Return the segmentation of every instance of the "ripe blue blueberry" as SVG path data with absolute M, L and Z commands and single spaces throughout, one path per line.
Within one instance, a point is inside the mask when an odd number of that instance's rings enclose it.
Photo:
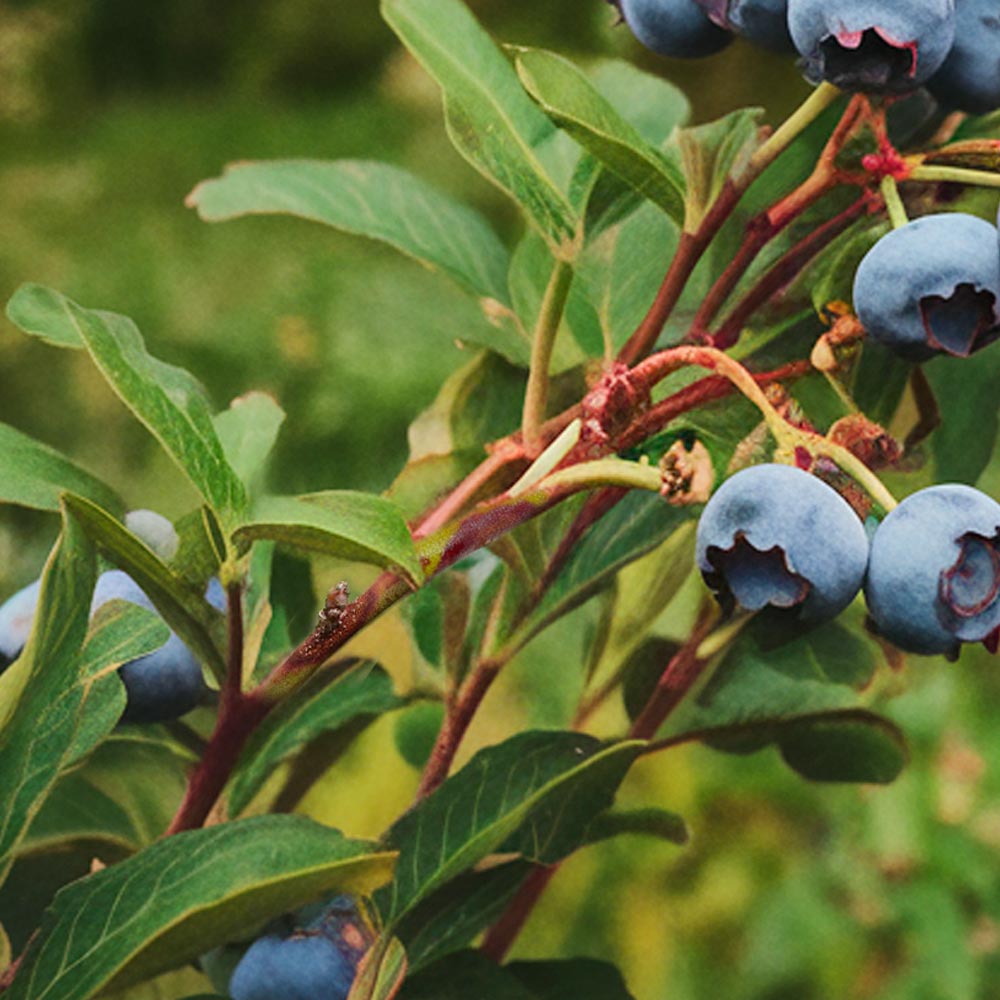
M 163 646 L 151 653 L 124 664 L 119 672 L 126 690 L 127 702 L 121 721 L 141 723 L 164 721 L 179 717 L 198 705 L 206 691 L 200 664 L 178 635 L 172 632 Z M 40 581 L 35 581 L 12 596 L 0 608 L 0 671 L 19 656 L 30 635 L 40 593 Z M 101 574 L 96 583 L 91 604 L 91 615 L 107 602 L 116 599 L 124 600 L 151 611 L 155 609 L 140 587 L 124 571 L 112 570 Z M 226 595 L 218 580 L 213 578 L 206 587 L 205 598 L 218 610 L 225 611 Z M 158 525 L 160 541 L 169 540 Z
M 865 591 L 871 618 L 880 634 L 904 650 L 920 654 L 956 654 L 960 643 L 988 640 L 1000 625 L 1000 504 L 974 488 L 954 483 L 926 488 L 911 495 L 886 517 L 874 534 Z
M 928 82 L 928 89 L 945 107 L 977 114 L 1000 108 L 1000 7 L 995 0 L 956 0 L 956 30 L 954 46 L 941 68 Z
M 805 61 L 806 74 L 814 80 L 824 79 L 843 89 L 851 91 L 900 93 L 914 90 L 928 80 L 946 59 L 955 36 L 954 0 L 788 0 L 788 21 L 792 40 Z
M 229 984 L 229 995 L 236 1000 L 344 1000 L 351 990 L 358 964 L 370 945 L 371 938 L 352 898 L 340 896 L 326 904 L 301 911 L 296 915 L 296 926 L 288 931 L 273 931 L 257 939 L 246 952 L 236 967 Z
M 855 312 L 870 335 L 903 356 L 919 362 L 941 352 L 964 358 L 995 340 L 1000 332 L 1000 248 L 996 226 L 963 212 L 925 216 L 887 234 L 864 257 L 856 273 L 853 292 Z
M 635 36 L 646 47 L 662 55 L 682 58 L 707 56 L 724 48 L 731 40 L 730 34 L 712 22 L 696 0 L 610 0 L 619 10 Z
M 776 52 L 790 53 L 795 51 L 788 28 L 788 0 L 697 0 L 715 23 L 744 37 L 753 43 Z
M 832 487 L 800 469 L 776 464 L 765 464 L 747 468 L 727 479 L 711 498 L 703 511 L 697 530 L 696 555 L 698 567 L 725 609 L 736 606 L 751 612 L 770 606 L 789 609 L 803 622 L 817 622 L 833 618 L 850 603 L 863 584 L 868 555 L 868 543 L 864 528 L 851 507 Z
M 198 705 L 206 691 L 200 663 L 176 633 L 171 632 L 165 644 L 153 652 L 124 664 L 118 671 L 127 692 L 127 705 L 121 721 L 139 723 L 158 722 L 180 717 Z M 120 599 L 152 611 L 154 607 L 139 586 L 123 571 L 113 570 L 101 574 L 95 587 L 91 608 L 91 614 L 110 600 Z M 206 598 L 219 610 L 225 610 L 225 597 L 218 580 L 213 580 L 206 590 Z

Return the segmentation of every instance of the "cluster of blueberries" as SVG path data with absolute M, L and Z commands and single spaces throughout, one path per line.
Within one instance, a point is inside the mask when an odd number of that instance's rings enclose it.
M 273 922 L 264 933 L 249 945 L 228 945 L 214 950 L 201 958 L 201 966 L 219 991 L 236 1000 L 346 1000 L 354 981 L 358 965 L 372 943 L 373 934 L 354 897 L 341 895 L 324 903 L 306 907 Z
M 977 489 L 957 484 L 936 485 L 918 491 L 901 502 L 875 529 L 871 539 L 851 506 L 827 483 L 795 467 L 764 463 L 735 473 L 717 490 L 704 509 L 697 531 L 697 565 L 724 607 L 758 611 L 766 607 L 783 608 L 806 624 L 833 619 L 864 588 L 870 619 L 876 631 L 901 649 L 920 654 L 957 655 L 961 643 L 982 641 L 994 649 L 1000 626 L 1000 504 Z
M 132 723 L 148 723 L 168 721 L 184 715 L 203 701 L 208 692 L 201 667 L 195 655 L 175 633 L 171 632 L 166 642 L 157 650 L 124 664 L 118 671 L 126 690 L 127 704 L 121 721 Z M 0 672 L 18 658 L 30 635 L 40 594 L 41 580 L 36 580 L 9 598 L 0 608 Z M 179 540 L 173 525 L 165 518 L 153 511 L 139 510 L 126 514 L 125 525 L 160 557 L 169 560 L 176 554 Z M 154 612 L 153 604 L 135 581 L 122 570 L 107 570 L 98 577 L 92 598 L 91 615 L 112 600 L 122 600 Z M 224 590 L 217 579 L 212 578 L 205 591 L 205 599 L 219 611 L 225 611 L 226 601 Z
M 611 0 L 641 43 L 660 54 L 676 57 L 698 57 L 712 54 L 728 44 L 734 33 L 777 52 L 800 53 L 807 76 L 815 81 L 823 79 L 849 91 L 904 93 L 925 85 L 941 104 L 950 109 L 980 114 L 1000 106 L 1000 22 L 996 0 Z

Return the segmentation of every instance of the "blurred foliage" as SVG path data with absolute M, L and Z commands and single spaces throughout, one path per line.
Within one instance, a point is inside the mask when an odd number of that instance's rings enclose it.
M 472 307 L 443 281 L 382 250 L 300 222 L 260 218 L 211 228 L 181 206 L 192 186 L 236 158 L 372 156 L 402 164 L 489 213 L 509 238 L 514 220 L 497 196 L 451 152 L 441 125 L 436 91 L 397 47 L 372 1 L 356 4 L 298 0 L 224 0 L 145 5 L 123 0 L 7 0 L 0 13 L 0 299 L 26 279 L 52 284 L 83 303 L 133 316 L 159 356 L 197 371 L 218 406 L 254 387 L 272 391 L 289 413 L 273 474 L 284 493 L 331 487 L 383 488 L 406 458 L 406 425 L 466 357 L 457 345 Z M 559 877 L 519 943 L 520 958 L 559 952 L 612 956 L 621 962 L 638 1000 L 822 1000 L 983 1000 L 1000 995 L 1000 728 L 994 724 L 1000 677 L 988 658 L 973 651 L 954 667 L 914 659 L 891 683 L 906 690 L 886 710 L 910 736 L 913 760 L 896 785 L 875 790 L 808 785 L 788 772 L 773 749 L 742 759 L 695 749 L 676 750 L 638 766 L 620 796 L 624 805 L 656 803 L 685 815 L 695 838 L 688 848 L 620 839 L 579 854 Z M 1 325 L 0 330 L 0 418 L 62 448 L 118 487 L 132 506 L 153 505 L 174 516 L 191 503 L 182 483 L 82 358 L 55 352 Z M 701 121 L 739 105 L 761 104 L 773 122 L 797 102 L 806 89 L 787 62 L 738 44 L 719 56 L 693 65 L 651 58 L 613 27 L 613 11 L 599 0 L 481 0 L 470 4 L 498 38 L 582 55 L 621 54 L 681 84 Z M 372 749 L 393 744 L 392 726 L 374 726 L 306 797 L 305 809 L 358 835 L 377 833 L 408 800 L 417 775 Z M 586 606 L 532 645 L 490 697 L 506 711 L 486 714 L 548 725 L 562 723 L 579 676 L 566 668 L 595 609 Z M 56 528 L 49 518 L 7 509 L 0 514 L 0 595 L 35 577 Z M 371 802 L 344 802 L 337 775 L 359 767 L 371 773 Z M 545 703 L 524 703 L 527 672 L 553 677 Z M 1000 465 L 994 455 L 981 486 L 1000 493 Z M 401 625 L 392 620 L 368 642 L 399 641 Z M 477 730 L 465 753 L 504 734 Z

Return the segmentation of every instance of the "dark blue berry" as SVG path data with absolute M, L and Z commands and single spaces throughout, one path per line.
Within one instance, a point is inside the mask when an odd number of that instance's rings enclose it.
M 369 930 L 359 913 L 355 902 L 350 896 L 338 896 L 330 902 L 303 909 L 294 916 L 295 927 L 289 931 L 273 931 L 256 940 L 245 953 L 233 972 L 228 991 L 234 1000 L 344 1000 L 351 990 L 358 964 L 372 942 Z
M 940 352 L 964 358 L 995 340 L 1000 333 L 1000 249 L 996 227 L 982 219 L 962 213 L 927 215 L 887 234 L 866 254 L 856 273 L 853 294 L 856 313 L 869 334 L 904 357 L 920 362 Z
M 879 633 L 905 651 L 923 654 L 955 654 L 961 643 L 987 640 L 1000 626 L 1000 504 L 972 487 L 947 483 L 918 491 L 903 501 L 879 526 L 873 538 L 865 592 L 871 618 Z
M 945 107 L 976 114 L 989 112 L 1000 107 L 1000 4 L 995 0 L 956 0 L 956 29 L 954 45 L 943 65 L 928 82 L 928 89 Z
M 198 660 L 180 638 L 172 631 L 165 644 L 155 651 L 123 665 L 118 671 L 126 689 L 127 702 L 122 721 L 139 723 L 163 721 L 179 717 L 198 705 L 207 691 Z M 40 593 L 40 581 L 35 581 L 11 597 L 0 608 L 0 656 L 7 664 L 19 656 L 30 634 Z M 139 586 L 124 571 L 112 570 L 101 574 L 96 583 L 91 605 L 91 614 L 110 600 L 120 599 L 152 611 L 154 607 Z M 214 578 L 206 588 L 205 597 L 217 610 L 224 611 L 226 606 L 225 594 L 218 580 Z
M 648 48 L 662 55 L 683 58 L 708 56 L 724 48 L 731 40 L 730 34 L 712 22 L 696 0 L 612 0 L 637 39 Z
M 698 523 L 696 559 L 704 578 L 724 606 L 756 611 L 768 606 L 791 609 L 801 621 L 816 622 L 832 618 L 851 602 L 863 583 L 868 553 L 868 543 L 864 528 L 849 504 L 833 488 L 802 470 L 776 463 L 750 467 L 729 478 L 709 500 Z
M 794 44 L 803 57 L 807 75 L 815 81 L 826 80 L 843 89 L 851 91 L 900 93 L 914 90 L 928 80 L 943 63 L 951 48 L 955 33 L 954 0 L 788 0 L 788 24 Z
M 715 23 L 744 37 L 755 44 L 779 53 L 790 53 L 796 51 L 788 29 L 788 0 L 698 0 L 701 5 Z

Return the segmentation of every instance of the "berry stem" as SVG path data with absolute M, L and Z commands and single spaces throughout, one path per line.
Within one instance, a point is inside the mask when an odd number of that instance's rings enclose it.
M 517 893 L 502 915 L 487 932 L 480 946 L 481 952 L 499 965 L 504 959 L 532 913 L 536 904 L 559 868 L 559 864 L 553 865 L 537 865 L 526 877 Z
M 898 189 L 898 185 L 895 178 L 888 174 L 881 179 L 880 189 L 890 221 L 894 229 L 899 229 L 907 225 L 910 221 Z
M 755 177 L 777 159 L 806 128 L 843 95 L 843 91 L 829 83 L 823 81 L 810 95 L 765 142 L 755 153 L 749 162 L 748 173 Z
M 548 398 L 549 370 L 556 338 L 565 308 L 573 278 L 573 268 L 565 261 L 556 261 L 545 292 L 533 334 L 531 359 L 522 415 L 522 437 L 529 454 L 537 454 L 543 446 L 542 430 Z
M 930 183 L 950 183 L 991 188 L 1000 188 L 1000 174 L 966 168 L 920 164 L 912 168 L 906 179 L 910 181 L 918 181 Z
M 736 343 L 751 316 L 792 281 L 808 263 L 870 208 L 870 198 L 864 195 L 847 208 L 815 229 L 786 252 L 760 279 L 733 308 L 724 320 L 712 339 L 713 346 L 726 350 Z

